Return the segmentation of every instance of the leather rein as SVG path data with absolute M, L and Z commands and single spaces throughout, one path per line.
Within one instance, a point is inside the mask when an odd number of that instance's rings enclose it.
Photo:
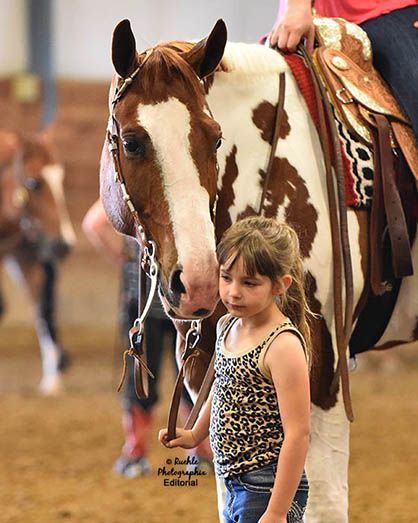
M 310 56 L 303 45 L 299 43 L 298 48 L 310 73 L 313 82 L 320 126 L 319 134 L 326 170 L 326 180 L 328 197 L 333 257 L 333 287 L 335 327 L 338 359 L 330 389 L 330 393 L 337 393 L 340 377 L 341 379 L 342 396 L 346 415 L 349 422 L 354 420 L 351 400 L 346 352 L 351 334 L 353 318 L 353 276 L 349 241 L 344 172 L 343 163 L 338 133 L 330 102 L 320 77 Z M 331 136 L 331 145 L 328 137 L 328 130 Z

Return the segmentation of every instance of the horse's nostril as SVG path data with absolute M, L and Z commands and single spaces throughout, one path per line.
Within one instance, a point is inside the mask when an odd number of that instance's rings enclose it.
M 181 270 L 177 270 L 172 273 L 172 274 L 170 282 L 170 288 L 171 292 L 178 295 L 179 294 L 185 294 L 186 290 L 182 282 L 181 281 L 181 276 L 182 272 Z
M 204 308 L 200 308 L 193 312 L 193 316 L 199 317 L 208 315 L 210 311 L 209 310 Z

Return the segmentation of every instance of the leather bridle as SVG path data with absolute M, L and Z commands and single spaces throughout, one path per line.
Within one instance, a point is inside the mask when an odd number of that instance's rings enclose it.
M 149 313 L 157 288 L 159 271 L 156 256 L 156 246 L 142 223 L 128 191 L 125 179 L 122 172 L 119 153 L 119 126 L 114 112 L 115 108 L 152 52 L 149 50 L 140 65 L 128 76 L 124 80 L 120 87 L 116 89 L 112 103 L 112 110 L 106 135 L 108 143 L 108 149 L 112 159 L 114 171 L 114 179 L 120 186 L 123 198 L 133 218 L 141 248 L 141 262 L 139 266 L 139 283 L 138 316 L 129 332 L 130 348 L 124 351 L 124 365 L 121 380 L 117 389 L 120 390 L 126 376 L 127 355 L 133 356 L 135 363 L 135 389 L 138 397 L 143 398 L 148 396 L 148 375 L 155 378 L 147 365 L 147 360 L 145 338 L 145 320 Z M 145 303 L 143 299 L 145 288 L 145 273 L 151 280 L 151 287 Z
M 115 182 L 119 183 L 122 193 L 122 197 L 131 213 L 135 224 L 142 250 L 142 254 L 141 265 L 146 272 L 151 263 L 151 259 L 150 252 L 154 255 L 156 249 L 155 244 L 147 233 L 145 228 L 141 222 L 139 215 L 133 203 L 127 188 L 120 164 L 119 147 L 119 126 L 115 114 L 115 107 L 120 101 L 138 73 L 152 52 L 147 50 L 147 54 L 141 64 L 128 76 L 123 81 L 122 85 L 116 89 L 114 97 L 111 103 L 112 107 L 112 112 L 110 116 L 109 123 L 106 135 L 108 143 L 108 149 L 113 162 Z

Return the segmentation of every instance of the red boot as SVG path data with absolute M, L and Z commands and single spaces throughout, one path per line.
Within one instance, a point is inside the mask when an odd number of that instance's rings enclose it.
M 147 458 L 150 448 L 150 444 L 152 432 L 152 412 L 146 412 L 138 405 L 132 405 L 129 410 L 123 411 L 122 422 L 125 438 L 125 443 L 122 449 L 122 454 L 114 464 L 113 470 L 119 474 L 133 478 L 142 475 L 146 475 L 151 473 L 151 467 Z

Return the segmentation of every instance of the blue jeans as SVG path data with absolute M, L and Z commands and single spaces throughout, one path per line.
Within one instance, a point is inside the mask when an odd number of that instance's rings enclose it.
M 418 141 L 418 29 L 413 26 L 414 22 L 418 20 L 418 5 L 412 5 L 377 17 L 360 24 L 367 33 L 372 45 L 373 53 L 373 64 L 387 83 L 404 112 L 411 122 L 415 135 Z
M 224 511 L 225 523 L 231 523 L 235 522 L 244 523 L 257 523 L 259 519 L 265 511 L 269 502 L 277 470 L 277 464 L 273 464 L 241 475 L 232 479 L 225 479 L 225 483 L 227 491 Z M 287 523 L 297 523 L 301 522 L 306 508 L 308 498 L 309 486 L 305 472 L 304 472 L 287 516 Z

